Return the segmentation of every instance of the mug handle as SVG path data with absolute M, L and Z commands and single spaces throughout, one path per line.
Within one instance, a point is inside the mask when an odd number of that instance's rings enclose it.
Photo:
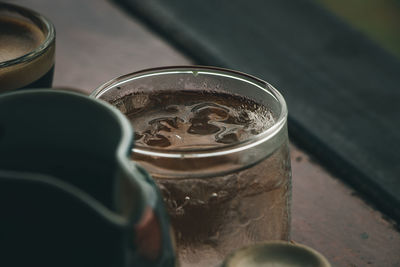
M 154 181 L 146 170 L 135 162 L 130 162 L 130 168 L 134 178 L 141 188 L 143 201 L 142 205 L 142 210 L 140 218 L 135 218 L 133 225 L 133 244 L 136 249 L 137 253 L 131 257 L 133 262 L 140 262 L 140 266 L 171 267 L 176 266 L 175 257 L 175 252 L 173 238 L 168 215 L 165 209 L 161 193 Z

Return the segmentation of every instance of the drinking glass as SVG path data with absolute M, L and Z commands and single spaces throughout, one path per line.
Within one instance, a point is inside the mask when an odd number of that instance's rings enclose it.
M 27 88 L 47 88 L 51 87 L 53 79 L 55 55 L 55 29 L 52 23 L 46 18 L 40 14 L 32 10 L 17 5 L 6 3 L 0 3 L 0 93 L 6 91 Z
M 221 263 L 225 256 L 236 249 L 246 245 L 268 240 L 288 240 L 290 231 L 291 175 L 287 128 L 287 107 L 281 94 L 268 83 L 255 77 L 236 71 L 212 67 L 194 66 L 181 66 L 150 69 L 122 76 L 105 83 L 93 92 L 92 96 L 106 101 L 117 107 L 121 112 L 128 114 L 132 109 L 132 102 L 140 102 L 140 92 L 148 94 L 162 91 L 179 93 L 183 91 L 190 91 L 222 93 L 244 97 L 264 106 L 272 113 L 273 123 L 262 132 L 233 143 L 215 146 L 180 148 L 170 148 L 150 147 L 137 144 L 133 149 L 132 160 L 137 161 L 152 175 L 161 190 L 175 233 L 179 258 L 182 266 L 215 266 Z M 136 93 L 136 100 L 128 103 L 122 99 Z

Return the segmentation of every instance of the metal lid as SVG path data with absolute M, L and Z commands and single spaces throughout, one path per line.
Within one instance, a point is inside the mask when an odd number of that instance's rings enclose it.
M 228 256 L 221 267 L 295 267 L 299 266 L 318 267 L 331 267 L 331 265 L 323 255 L 311 248 L 304 245 L 281 241 L 271 241 L 243 248 Z

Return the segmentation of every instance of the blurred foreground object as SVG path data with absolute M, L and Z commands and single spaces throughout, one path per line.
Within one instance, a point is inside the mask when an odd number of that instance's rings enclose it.
M 157 189 L 153 181 L 141 167 L 130 161 L 129 155 L 131 149 L 133 133 L 129 123 L 122 114 L 107 104 L 73 92 L 49 90 L 30 90 L 3 94 L 0 98 L 0 209 L 1 213 L 0 228 L 0 266 L 95 266 L 104 267 L 153 266 L 174 266 L 174 253 L 169 235 L 170 227 Z
M 235 252 L 229 256 L 221 267 L 306 267 L 332 267 L 323 255 L 307 246 L 293 243 L 278 241 L 271 241 L 243 248 Z

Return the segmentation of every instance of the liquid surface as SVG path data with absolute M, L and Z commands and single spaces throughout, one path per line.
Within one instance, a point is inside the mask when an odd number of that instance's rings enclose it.
M 231 94 L 202 91 L 180 91 L 176 92 L 168 91 L 145 93 L 128 95 L 114 103 L 129 119 L 135 130 L 135 140 L 136 146 L 153 147 L 169 149 L 179 149 L 212 147 L 235 143 L 246 140 L 261 133 L 266 129 L 273 125 L 274 121 L 272 114 L 267 108 L 251 100 Z
M 21 19 L 9 17 L 0 17 L 0 62 L 11 60 L 22 56 L 33 51 L 44 41 L 45 37 L 44 35 L 37 26 Z

